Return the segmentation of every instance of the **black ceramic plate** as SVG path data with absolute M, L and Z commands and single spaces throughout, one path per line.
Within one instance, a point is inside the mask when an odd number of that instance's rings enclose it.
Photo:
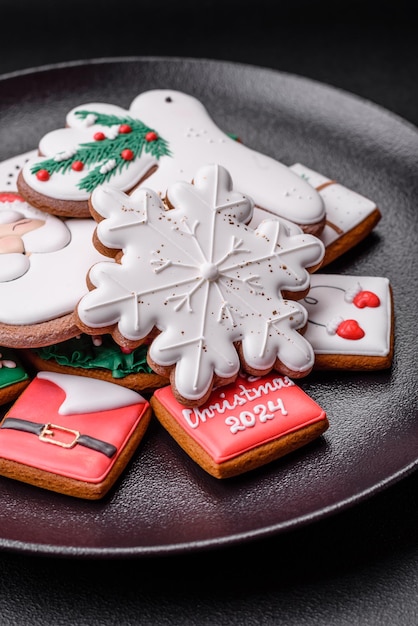
M 0 549 L 32 553 L 84 557 L 148 556 L 198 550 L 246 541 L 301 526 L 360 502 L 415 470 L 418 464 L 418 361 L 417 357 L 418 263 L 418 130 L 385 110 L 354 96 L 303 78 L 255 67 L 200 60 L 152 58 L 97 61 L 56 66 L 5 76 L 0 82 L 0 157 L 4 159 L 34 148 L 43 133 L 61 126 L 68 110 L 78 104 L 91 101 L 111 102 L 128 108 L 135 95 L 147 89 L 167 87 L 189 92 L 201 100 L 220 128 L 240 136 L 246 144 L 289 165 L 298 161 L 374 200 L 383 213 L 380 223 L 366 240 L 326 269 L 331 273 L 386 276 L 393 286 L 396 318 L 395 353 L 392 370 L 366 373 L 324 373 L 311 375 L 299 384 L 327 411 L 331 426 L 324 436 L 307 447 L 265 467 L 238 478 L 221 482 L 209 476 L 184 454 L 164 430 L 155 422 L 114 490 L 101 502 L 79 501 L 0 477 Z

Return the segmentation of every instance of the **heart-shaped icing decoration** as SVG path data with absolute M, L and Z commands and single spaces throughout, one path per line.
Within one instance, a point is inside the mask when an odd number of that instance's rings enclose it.
M 336 332 L 341 337 L 345 339 L 354 340 L 358 340 L 364 337 L 365 333 L 363 329 L 359 325 L 357 321 L 353 319 L 348 319 L 340 323 Z
M 380 306 L 380 300 L 378 296 L 374 292 L 368 291 L 361 291 L 353 298 L 353 303 L 359 308 L 371 307 L 374 308 Z

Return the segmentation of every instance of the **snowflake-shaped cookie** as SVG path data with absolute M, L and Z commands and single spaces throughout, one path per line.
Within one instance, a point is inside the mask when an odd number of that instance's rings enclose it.
M 158 329 L 158 335 L 152 340 L 149 350 L 149 363 L 158 371 L 172 370 L 172 385 L 178 399 L 186 404 L 202 404 L 208 396 L 214 383 L 221 384 L 234 380 L 241 367 L 250 373 L 261 374 L 275 369 L 298 378 L 309 373 L 315 361 L 312 348 L 299 331 L 307 322 L 306 310 L 297 302 L 283 299 L 281 291 L 304 291 L 309 285 L 310 275 L 307 269 L 319 263 L 325 254 L 321 240 L 301 232 L 290 235 L 285 223 L 276 218 L 263 221 L 255 230 L 247 225 L 251 218 L 254 204 L 250 198 L 234 190 L 229 172 L 218 164 L 199 168 L 192 183 L 178 181 L 167 192 L 168 211 L 155 191 L 139 188 L 131 196 L 107 185 L 93 191 L 91 201 L 94 211 L 103 218 L 97 226 L 97 239 L 108 249 L 122 249 L 121 263 L 98 263 L 90 269 L 89 280 L 94 287 L 79 303 L 77 311 L 80 328 L 89 333 L 111 332 L 118 343 L 129 345 L 142 342 Z

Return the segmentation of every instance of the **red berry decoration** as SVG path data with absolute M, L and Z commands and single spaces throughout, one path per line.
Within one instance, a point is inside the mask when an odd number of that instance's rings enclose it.
M 40 169 L 36 174 L 37 179 L 40 181 L 45 182 L 49 180 L 50 176 L 49 172 L 45 169 Z
M 133 352 L 133 350 L 126 347 L 120 346 L 119 346 L 122 353 L 125 354 L 131 354 L 129 353 Z
M 121 152 L 121 156 L 125 161 L 129 161 L 133 160 L 134 156 L 134 152 L 130 149 L 125 149 Z
M 84 163 L 81 161 L 77 160 L 73 162 L 71 166 L 71 169 L 75 171 L 82 171 L 84 168 Z
M 158 139 L 158 137 L 157 133 L 153 131 L 148 131 L 145 136 L 145 140 L 148 142 L 150 142 L 154 141 Z
M 344 339 L 358 340 L 364 337 L 365 333 L 356 320 L 348 319 L 340 323 L 337 330 L 337 334 Z
M 106 136 L 103 132 L 99 131 L 100 132 L 96 132 L 93 137 L 95 141 L 101 141 L 105 139 L 106 137 Z
M 119 128 L 119 133 L 122 134 L 128 134 L 132 132 L 132 128 L 130 125 L 126 124 L 121 124 Z
M 380 306 L 380 300 L 378 296 L 374 292 L 368 291 L 360 291 L 353 300 L 353 303 L 359 308 L 371 307 L 374 308 Z

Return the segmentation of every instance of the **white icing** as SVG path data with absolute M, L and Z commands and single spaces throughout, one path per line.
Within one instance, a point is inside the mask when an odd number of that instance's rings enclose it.
M 24 203 L 16 200 L 15 202 L 0 202 L 0 224 L 9 224 L 23 218 L 24 216 L 24 211 L 17 210 L 19 206 L 23 209 L 28 206 Z
M 101 166 L 99 171 L 101 172 L 99 173 L 105 173 L 112 170 L 116 167 L 116 160 L 114 159 L 110 159 Z
M 87 291 L 86 275 L 92 264 L 106 258 L 96 250 L 92 242 L 92 237 L 96 224 L 94 219 L 70 219 L 65 221 L 65 226 L 71 237 L 67 245 L 58 250 L 45 253 L 34 253 L 29 256 L 17 255 L 22 263 L 31 262 L 25 273 L 16 279 L 0 283 L 0 322 L 15 325 L 31 324 L 46 321 L 72 312 L 78 301 Z M 9 260 L 16 262 L 10 254 L 2 254 L 0 258 L 0 276 L 3 263 L 6 267 Z
M 296 173 L 309 183 L 315 188 L 325 185 L 319 192 L 325 206 L 327 222 L 320 236 L 325 246 L 329 246 L 342 236 L 365 220 L 377 207 L 373 201 L 309 168 L 302 164 L 296 163 L 289 168 Z
M 352 286 L 348 287 L 345 292 L 345 299 L 348 303 L 352 303 L 355 297 L 362 289 L 362 288 L 359 282 L 357 282 Z
M 344 320 L 343 316 L 338 315 L 337 316 L 333 318 L 329 321 L 326 324 L 326 330 L 328 334 L 333 335 L 337 332 L 338 328 Z
M 62 389 L 65 393 L 65 399 L 57 411 L 61 415 L 82 414 L 110 410 L 145 402 L 144 398 L 140 394 L 135 391 L 117 384 L 93 378 L 46 371 L 42 371 L 37 373 L 38 378 L 49 381 Z
M 77 152 L 77 148 L 75 146 L 74 148 L 63 151 L 58 153 L 54 156 L 54 160 L 57 162 L 68 160 L 70 158 Z
M 158 161 L 145 152 L 140 157 L 130 161 L 128 167 L 118 168 L 109 182 L 123 191 L 131 190 L 154 166 L 158 167 L 143 184 L 163 196 L 168 188 L 178 180 L 191 181 L 196 170 L 207 163 L 218 163 L 229 170 L 237 187 L 254 199 L 255 203 L 274 214 L 299 224 L 314 224 L 322 220 L 325 215 L 325 207 L 321 197 L 311 185 L 285 165 L 234 140 L 217 127 L 200 101 L 186 93 L 170 90 L 151 90 L 136 96 L 128 111 L 112 104 L 90 103 L 78 106 L 69 112 L 66 119 L 68 127 L 49 132 L 41 140 L 39 146 L 42 157 L 35 157 L 22 169 L 26 182 L 38 192 L 56 198 L 79 200 L 86 200 L 89 194 L 76 186 L 92 165 L 86 165 L 82 173 L 69 170 L 64 174 L 55 172 L 47 182 L 39 181 L 31 171 L 32 166 L 60 152 L 70 150 L 77 144 L 93 141 L 93 135 L 99 130 L 109 137 L 109 128 L 78 119 L 75 114 L 77 110 L 87 110 L 125 117 L 129 115 L 140 120 L 168 142 L 171 156 L 162 156 Z
M 380 277 L 321 274 L 311 275 L 311 287 L 307 298 L 303 299 L 303 305 L 307 308 L 309 321 L 304 336 L 311 344 L 316 354 L 354 354 L 374 356 L 386 356 L 390 349 L 391 325 L 391 302 L 389 282 L 387 278 Z M 360 283 L 363 291 L 370 291 L 376 294 L 380 300 L 380 306 L 359 308 L 345 299 L 345 293 Z M 349 319 L 355 319 L 366 334 L 361 339 L 351 340 L 339 336 L 336 331 L 341 321 Z
M 0 283 L 1 283 L 16 279 L 24 275 L 30 269 L 30 261 L 28 256 L 21 253 L 9 253 L 5 254 L 0 254 Z
M 0 253 L 0 282 L 15 280 L 28 271 L 34 254 L 53 252 L 67 246 L 71 238 L 71 234 L 65 223 L 57 217 L 41 212 L 25 202 L 18 201 L 14 202 L 2 202 L 0 197 L 0 246 L 2 241 L 2 237 L 11 236 L 19 238 L 24 249 L 24 254 L 14 252 Z M 19 210 L 13 210 L 14 203 Z M 28 230 L 31 226 L 35 230 Z M 7 227 L 7 233 L 3 232 Z
M 18 253 L 0 254 L 0 323 L 16 325 L 32 324 L 46 321 L 72 312 L 78 301 L 87 291 L 86 276 L 91 265 L 103 259 L 110 260 L 98 252 L 93 245 L 92 238 L 96 223 L 93 219 L 73 219 L 62 221 L 58 218 L 38 210 L 25 202 L 15 201 L 0 202 L 0 215 L 4 215 L 4 222 L 8 223 L 11 216 L 23 214 L 35 219 L 45 219 L 48 228 L 42 227 L 23 236 L 25 247 L 33 252 L 29 256 Z M 24 163 L 35 155 L 36 151 L 30 151 L 7 160 L 0 163 L 0 191 L 16 192 L 16 178 Z
M 163 366 L 176 365 L 175 379 L 178 391 L 184 398 L 197 399 L 203 396 L 210 384 L 214 373 L 224 378 L 236 375 L 240 365 L 234 342 L 241 342 L 245 361 L 250 367 L 261 370 L 273 367 L 277 358 L 294 371 L 303 373 L 313 366 L 313 353 L 310 345 L 297 330 L 306 323 L 306 311 L 299 303 L 282 299 L 280 289 L 303 290 L 309 285 L 310 276 L 305 268 L 319 263 L 324 254 L 324 247 L 316 237 L 304 234 L 300 228 L 292 235 L 279 219 L 264 220 L 255 231 L 244 224 L 251 218 L 253 203 L 249 196 L 233 190 L 231 177 L 225 168 L 215 165 L 207 165 L 196 172 L 193 185 L 187 182 L 176 183 L 168 191 L 168 200 L 173 209 L 167 212 L 158 195 L 149 189 L 137 189 L 130 197 L 110 185 L 95 189 L 91 199 L 94 208 L 104 219 L 98 223 L 97 235 L 105 246 L 124 250 L 121 264 L 97 263 L 88 275 L 96 288 L 83 297 L 77 308 L 81 322 L 93 329 L 116 324 L 122 335 L 131 340 L 143 340 L 155 326 L 161 331 L 150 347 L 150 359 Z

